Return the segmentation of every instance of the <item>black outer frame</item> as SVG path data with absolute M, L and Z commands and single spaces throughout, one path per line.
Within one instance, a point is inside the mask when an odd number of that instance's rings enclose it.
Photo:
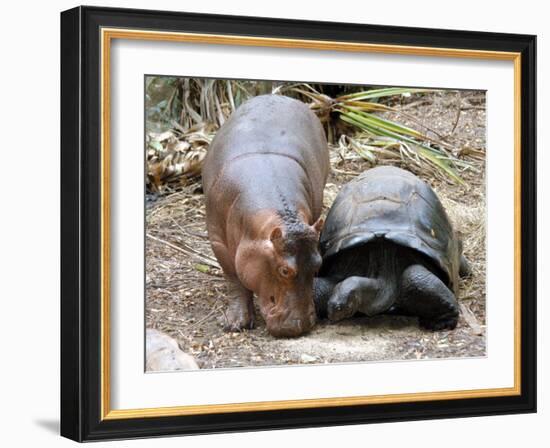
M 536 412 L 536 84 L 536 36 L 509 34 L 261 18 L 89 7 L 78 7 L 61 13 L 61 435 L 77 441 L 151 437 L 155 436 L 288 428 Z M 100 312 L 101 300 L 100 269 L 100 130 L 100 27 L 108 27 L 264 37 L 306 39 L 517 52 L 521 52 L 521 201 L 522 205 L 521 228 L 521 395 L 515 396 L 302 409 L 114 420 L 100 420 Z

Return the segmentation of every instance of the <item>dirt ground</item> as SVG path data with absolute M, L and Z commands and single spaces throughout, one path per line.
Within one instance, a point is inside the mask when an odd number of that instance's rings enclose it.
M 418 121 L 446 138 L 448 142 L 462 149 L 467 161 L 473 164 L 475 171 L 466 171 L 461 174 L 468 185 L 463 187 L 412 169 L 434 187 L 456 228 L 463 236 L 466 256 L 472 267 L 472 275 L 461 282 L 459 294 L 461 314 L 457 328 L 452 331 L 433 332 L 419 329 L 417 319 L 397 316 L 357 317 L 338 323 L 321 320 L 310 334 L 294 339 L 276 339 L 269 335 L 258 312 L 254 330 L 245 330 L 239 333 L 226 333 L 223 329 L 228 288 L 209 245 L 205 224 L 204 200 L 199 181 L 178 192 L 159 197 L 147 197 L 146 214 L 146 326 L 165 332 L 177 340 L 182 350 L 194 356 L 201 369 L 298 364 L 466 357 L 484 356 L 486 352 L 485 297 L 485 98 L 482 92 L 445 92 L 419 98 L 403 99 L 398 106 L 411 117 L 396 117 L 412 127 L 418 127 Z M 332 170 L 325 191 L 325 214 L 343 184 L 371 166 L 360 157 L 348 157 L 331 147 Z M 399 160 L 385 160 L 385 164 L 401 165 Z M 470 158 L 471 154 L 482 155 L 476 159 Z

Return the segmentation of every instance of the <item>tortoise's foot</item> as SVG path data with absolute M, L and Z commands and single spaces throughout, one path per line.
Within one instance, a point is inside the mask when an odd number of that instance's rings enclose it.
M 399 302 L 399 308 L 404 310 L 406 314 L 418 316 L 420 325 L 424 328 L 436 331 L 442 330 L 453 329 L 456 327 L 459 314 L 459 308 L 458 303 L 452 291 L 433 273 L 421 265 L 412 265 L 405 270 L 402 277 L 402 287 L 401 296 Z
M 436 319 L 419 318 L 419 322 L 420 326 L 428 330 L 437 331 L 448 330 L 452 330 L 456 327 L 458 320 L 458 315 L 451 315 L 449 316 L 441 316 Z
M 231 302 L 225 314 L 226 320 L 224 327 L 224 330 L 230 332 L 236 332 L 245 329 L 250 329 L 254 328 L 254 319 L 255 315 L 253 303 L 253 296 L 251 292 L 246 290 L 241 289 L 231 300 Z

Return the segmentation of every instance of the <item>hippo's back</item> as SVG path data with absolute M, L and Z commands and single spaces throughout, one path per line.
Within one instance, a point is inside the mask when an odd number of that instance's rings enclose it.
M 209 148 L 203 167 L 203 185 L 206 195 L 212 186 L 225 176 L 233 176 L 240 171 L 242 175 L 253 181 L 254 177 L 270 174 L 268 173 L 248 173 L 237 170 L 229 170 L 228 166 L 237 161 L 244 162 L 244 167 L 247 159 L 257 157 L 270 157 L 270 163 L 291 163 L 299 165 L 305 176 L 314 189 L 322 189 L 328 174 L 329 165 L 327 141 L 320 121 L 304 103 L 284 96 L 274 95 L 261 95 L 253 98 L 241 105 L 221 127 Z

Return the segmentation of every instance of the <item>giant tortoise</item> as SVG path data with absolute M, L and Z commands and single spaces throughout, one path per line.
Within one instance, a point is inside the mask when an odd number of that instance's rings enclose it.
M 468 264 L 462 253 L 462 244 L 437 196 L 430 186 L 408 171 L 394 167 L 384 166 L 368 170 L 343 187 L 330 210 L 320 237 L 320 244 L 323 263 L 315 284 L 315 297 L 318 314 L 335 321 L 350 317 L 359 311 L 369 316 L 384 313 L 392 313 L 418 316 L 421 327 L 435 330 L 452 329 L 456 326 L 459 312 L 456 296 L 460 277 L 469 274 Z

